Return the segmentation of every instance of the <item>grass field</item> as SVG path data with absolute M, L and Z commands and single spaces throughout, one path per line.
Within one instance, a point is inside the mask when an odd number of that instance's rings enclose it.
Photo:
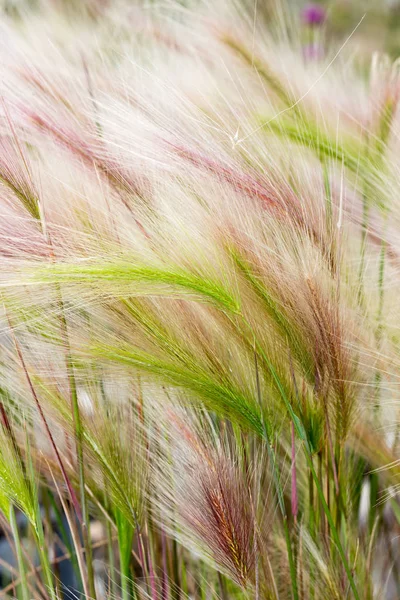
M 23 600 L 88 598 L 134 600 L 395 600 L 400 598 L 400 407 L 398 398 L 400 357 L 400 128 L 396 6 L 363 6 L 356 2 L 310 5 L 257 2 L 46 1 L 2 3 L 0 46 L 0 524 L 1 597 Z

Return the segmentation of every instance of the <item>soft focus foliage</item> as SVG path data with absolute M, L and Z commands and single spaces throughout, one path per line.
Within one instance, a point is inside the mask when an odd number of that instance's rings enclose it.
M 16 561 L 3 565 L 12 580 L 3 593 L 19 598 L 108 597 L 163 600 L 227 598 L 391 600 L 400 597 L 399 414 L 397 397 L 399 365 L 400 164 L 399 63 L 384 53 L 369 53 L 360 40 L 369 27 L 361 12 L 343 35 L 335 26 L 336 4 L 289 8 L 281 3 L 189 2 L 37 2 L 6 3 L 1 20 L 0 137 L 0 507 L 2 529 L 12 538 Z M 66 583 L 60 571 L 68 560 L 74 579 Z

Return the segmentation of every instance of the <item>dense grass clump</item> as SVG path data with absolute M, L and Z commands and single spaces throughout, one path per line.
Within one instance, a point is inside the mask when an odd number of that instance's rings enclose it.
M 293 27 L 294 13 L 243 3 L 132 3 L 128 2 L 48 3 L 42 0 L 2 14 L 0 101 L 0 521 L 15 558 L 2 558 L 3 594 L 23 599 L 94 598 L 150 599 L 388 600 L 400 597 L 400 508 L 397 492 L 400 481 L 400 418 L 397 394 L 400 359 L 400 177 L 399 68 L 389 57 L 376 55 L 362 68 L 353 39 L 363 25 L 363 20 L 336 46 L 323 42 L 324 10 L 315 8 Z

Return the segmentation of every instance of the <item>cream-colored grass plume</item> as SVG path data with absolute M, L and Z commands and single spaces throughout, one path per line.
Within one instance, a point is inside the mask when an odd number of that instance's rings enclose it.
M 48 3 L 43 0 L 1 18 L 0 115 L 0 412 L 2 420 L 0 459 L 0 508 L 15 540 L 19 577 L 13 584 L 17 595 L 56 598 L 64 596 L 54 558 L 58 536 L 75 572 L 75 587 L 87 597 L 175 598 L 366 599 L 396 598 L 400 592 L 399 530 L 400 512 L 395 492 L 400 482 L 398 408 L 400 250 L 398 64 L 378 55 L 361 71 L 355 41 L 364 20 L 336 48 L 325 44 L 323 55 L 305 55 L 301 37 L 323 35 L 320 21 L 300 25 L 293 11 L 227 1 L 178 3 L 123 2 Z M 33 539 L 42 568 L 32 572 L 24 544 Z M 15 508 L 28 516 L 28 525 L 18 530 Z M 103 539 L 95 543 L 93 531 L 98 523 Z

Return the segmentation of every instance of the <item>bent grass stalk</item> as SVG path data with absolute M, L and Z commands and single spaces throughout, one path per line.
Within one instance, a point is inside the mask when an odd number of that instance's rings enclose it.
M 17 556 L 19 575 L 21 580 L 21 584 L 22 600 L 29 600 L 30 597 L 26 574 L 26 568 L 24 563 L 24 559 L 21 547 L 21 541 L 15 514 L 15 507 L 10 503 L 10 508 L 9 517 L 13 538 L 14 538 Z
M 85 563 L 84 559 L 82 555 L 82 551 L 78 532 L 76 526 L 68 508 L 51 469 L 49 468 L 55 487 L 68 523 L 75 550 L 77 560 L 84 592 L 87 597 L 90 598 L 90 591 L 88 586 L 87 577 L 87 571 L 85 567 Z
M 91 543 L 89 534 L 90 520 L 88 508 L 88 503 L 85 486 L 85 473 L 83 443 L 83 429 L 81 419 L 75 380 L 73 371 L 74 366 L 72 361 L 64 305 L 62 300 L 61 289 L 57 286 L 57 292 L 59 296 L 60 312 L 60 317 L 66 352 L 66 365 L 68 377 L 72 411 L 74 427 L 79 478 L 80 495 L 82 511 L 81 522 L 82 535 L 85 549 L 85 556 L 87 568 L 87 574 L 89 593 L 90 597 L 96 600 L 96 595 L 92 557 Z
M 266 441 L 267 450 L 272 466 L 274 481 L 277 493 L 279 507 L 282 515 L 285 538 L 286 545 L 288 556 L 289 566 L 291 581 L 293 600 L 298 600 L 299 598 L 297 579 L 297 571 L 294 557 L 293 555 L 292 542 L 288 524 L 288 517 L 285 504 L 283 491 L 280 481 L 280 475 L 277 466 L 274 450 L 269 438 L 264 422 L 263 420 L 264 438 Z M 262 405 L 262 401 L 260 384 L 258 370 L 257 355 L 255 352 L 255 363 L 256 375 L 257 391 L 260 408 Z

